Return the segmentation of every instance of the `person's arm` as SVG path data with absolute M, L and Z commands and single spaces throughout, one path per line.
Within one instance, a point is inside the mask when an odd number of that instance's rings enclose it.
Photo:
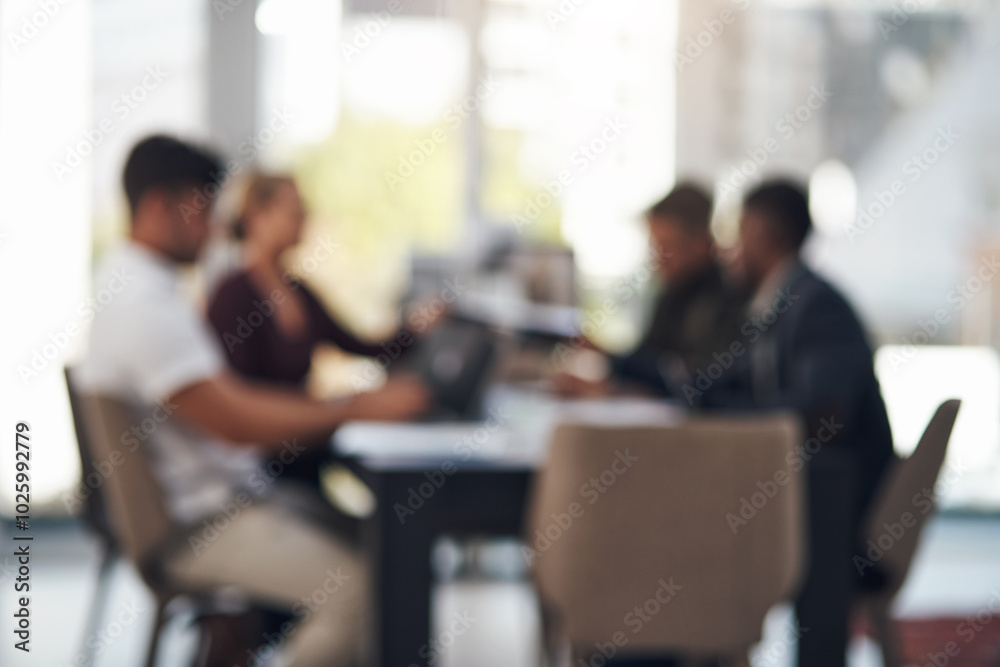
M 321 302 L 302 285 L 301 293 L 321 339 L 325 342 L 331 343 L 340 349 L 351 354 L 369 357 L 374 357 L 385 352 L 382 345 L 394 341 L 400 344 L 401 349 L 405 350 L 413 341 L 413 336 L 405 329 L 401 329 L 390 339 L 381 343 L 370 343 L 362 340 L 347 330 L 334 320 Z
M 622 355 L 609 355 L 612 376 L 618 381 L 630 381 L 638 384 L 663 396 L 671 396 L 675 393 L 672 382 L 664 375 L 664 371 L 672 365 L 670 355 L 665 354 L 649 345 L 640 345 L 629 353 Z
M 608 354 L 612 376 L 619 381 L 634 383 L 663 396 L 670 396 L 674 393 L 672 372 L 676 355 L 664 353 L 661 347 L 670 346 L 670 341 L 663 339 L 663 332 L 669 322 L 671 328 L 677 327 L 680 313 L 672 312 L 671 303 L 666 289 L 662 289 L 656 296 L 653 312 L 639 342 L 632 351 L 622 354 Z
M 230 374 L 225 373 L 185 387 L 170 396 L 169 400 L 180 417 L 210 434 L 235 444 L 251 444 L 256 447 L 279 447 L 282 440 L 324 436 L 348 420 L 405 420 L 418 416 L 427 408 L 428 392 L 418 381 L 403 378 L 392 380 L 380 389 L 337 402 L 326 402 L 309 399 L 295 393 L 248 383 Z

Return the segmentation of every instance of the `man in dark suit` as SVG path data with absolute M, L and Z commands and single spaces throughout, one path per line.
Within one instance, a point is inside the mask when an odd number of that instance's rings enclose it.
M 747 284 L 756 291 L 741 331 L 745 352 L 735 355 L 729 371 L 713 382 L 687 386 L 685 394 L 706 409 L 792 409 L 802 416 L 809 440 L 797 454 L 807 475 L 809 532 L 807 570 L 796 608 L 802 632 L 798 664 L 810 667 L 844 664 L 851 598 L 858 585 L 877 585 L 872 580 L 861 581 L 850 562 L 869 504 L 894 450 L 886 411 L 873 367 L 872 352 L 858 317 L 839 292 L 802 263 L 798 253 L 813 226 L 804 189 L 789 181 L 763 183 L 746 197 L 740 224 L 741 262 Z

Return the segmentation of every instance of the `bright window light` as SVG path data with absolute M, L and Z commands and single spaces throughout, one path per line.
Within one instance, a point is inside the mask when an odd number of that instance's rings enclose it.
M 855 213 L 857 197 L 857 190 L 855 180 L 850 170 L 839 160 L 827 160 L 820 164 L 812 173 L 809 184 L 809 206 L 812 217 L 819 230 L 830 235 L 841 235 L 846 226 L 852 224 Z
M 951 398 L 961 398 L 962 404 L 950 443 L 945 465 L 953 482 L 941 485 L 941 504 L 994 508 L 1000 507 L 1000 360 L 993 348 L 981 347 L 888 345 L 881 347 L 876 354 L 876 369 L 887 406 L 897 452 L 906 457 L 912 452 L 931 417 L 942 402 Z
M 42 14 L 36 0 L 8 0 L 0 4 L 0 34 L 4 34 L 4 52 L 0 60 L 0 201 L 4 201 L 4 215 L 0 225 L 0 311 L 8 315 L 3 331 L 4 367 L 0 379 L 0 422 L 10 439 L 17 421 L 28 422 L 32 436 L 31 495 L 32 517 L 44 513 L 49 505 L 57 511 L 65 511 L 59 495 L 74 484 L 80 471 L 62 373 L 63 361 L 84 346 L 80 308 L 86 298 L 89 281 L 91 163 L 87 132 L 93 133 L 91 2 L 84 0 L 58 5 L 58 14 L 35 30 L 15 52 L 8 44 L 8 36 L 19 32 L 24 20 Z M 13 455 L 0 460 L 0 513 L 13 513 Z M 54 162 L 67 163 L 71 149 L 84 156 L 61 179 L 54 169 Z

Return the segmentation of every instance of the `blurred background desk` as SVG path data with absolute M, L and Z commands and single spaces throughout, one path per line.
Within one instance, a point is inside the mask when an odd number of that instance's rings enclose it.
M 432 547 L 440 536 L 521 536 L 526 504 L 535 470 L 544 463 L 549 433 L 554 425 L 567 420 L 610 424 L 670 424 L 680 418 L 681 410 L 667 403 L 638 399 L 560 402 L 542 393 L 499 388 L 490 393 L 485 421 L 460 423 L 352 423 L 340 428 L 331 441 L 337 455 L 350 458 L 377 498 L 377 506 L 364 531 L 364 544 L 371 567 L 374 595 L 376 662 L 379 666 L 396 667 L 427 665 L 433 650 L 431 635 Z

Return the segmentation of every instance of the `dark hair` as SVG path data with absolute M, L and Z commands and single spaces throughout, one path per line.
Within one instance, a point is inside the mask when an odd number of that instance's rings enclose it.
M 647 217 L 652 220 L 662 220 L 667 219 L 679 223 L 687 233 L 705 234 L 709 233 L 712 208 L 712 200 L 710 195 L 702 188 L 691 183 L 681 183 L 672 189 L 666 196 L 647 211 Z
M 801 248 L 812 228 L 812 223 L 806 190 L 796 182 L 789 180 L 773 180 L 762 183 L 747 195 L 744 202 L 744 209 L 754 211 L 767 219 L 778 238 L 790 248 L 797 251 Z
M 153 190 L 162 189 L 177 191 L 187 187 L 194 188 L 210 199 L 217 196 L 222 173 L 222 165 L 214 154 L 166 135 L 155 135 L 143 139 L 133 147 L 126 162 L 123 175 L 124 187 L 131 211 L 135 212 L 143 195 Z

